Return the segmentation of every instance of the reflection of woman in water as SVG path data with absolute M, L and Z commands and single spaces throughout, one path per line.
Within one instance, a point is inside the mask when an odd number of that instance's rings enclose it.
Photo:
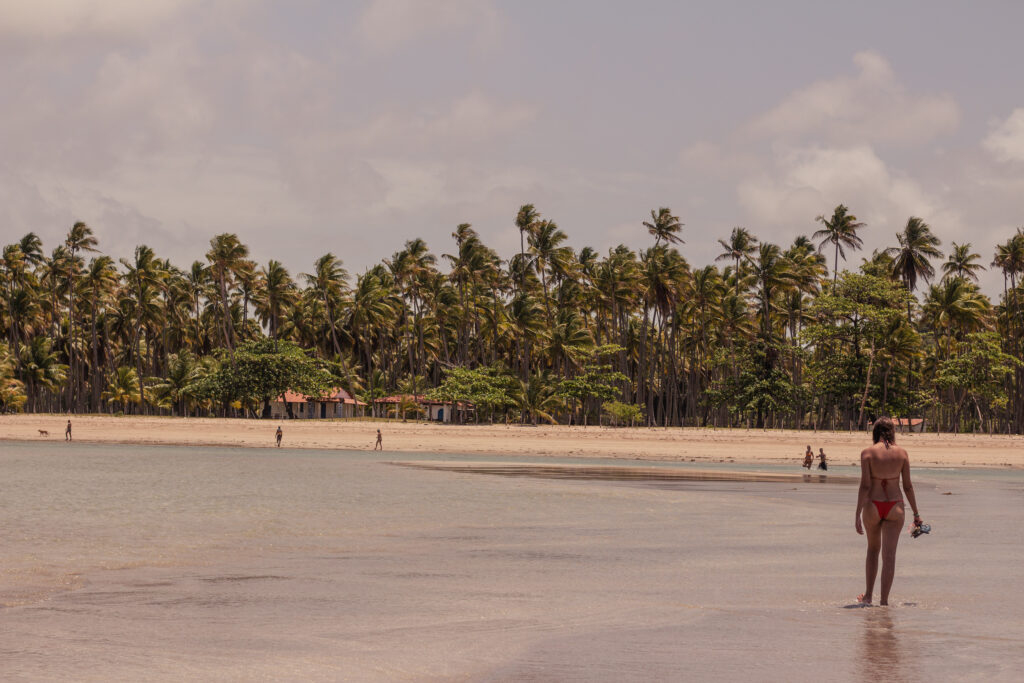
M 828 470 L 827 463 L 826 455 L 824 452 L 823 448 L 819 448 L 819 453 L 818 457 L 820 461 L 818 467 L 819 470 Z
M 867 534 L 866 590 L 858 599 L 862 604 L 871 604 L 874 584 L 878 568 L 879 552 L 882 557 L 881 588 L 881 605 L 888 605 L 889 594 L 894 577 L 896 550 L 905 515 L 904 503 L 900 488 L 900 479 L 914 513 L 915 524 L 921 523 L 910 475 L 909 457 L 905 449 L 895 445 L 894 425 L 891 419 L 884 417 L 875 422 L 873 430 L 873 445 L 861 452 L 861 480 L 857 503 L 855 527 L 859 534 Z
M 812 466 L 814 457 L 812 448 L 808 444 L 804 457 L 803 467 L 810 470 Z

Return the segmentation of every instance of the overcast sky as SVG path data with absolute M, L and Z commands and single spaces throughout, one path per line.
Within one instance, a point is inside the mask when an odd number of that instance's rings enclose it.
M 437 254 L 453 251 L 451 231 L 469 221 L 503 257 L 519 250 L 513 219 L 519 205 L 530 202 L 567 232 L 574 247 L 647 246 L 652 242 L 640 224 L 654 207 L 669 206 L 685 222 L 683 252 L 693 266 L 708 263 L 720 252 L 716 240 L 741 224 L 763 239 L 784 243 L 816 229 L 814 218 L 843 202 L 865 223 L 866 250 L 890 245 L 911 214 L 924 218 L 945 244 L 970 241 L 988 265 L 995 247 L 1024 222 L 1024 40 L 1024 3 L 1010 2 L 616 2 L 553 0 L 323 0 L 0 0 L 0 234 L 5 244 L 35 230 L 51 249 L 76 219 L 90 224 L 105 252 L 126 257 L 141 242 L 184 267 L 204 254 L 214 233 L 237 232 L 260 264 L 277 257 L 297 275 L 330 250 L 355 274 L 421 236 Z M 989 274 L 984 286 L 991 295 L 1002 290 L 1002 276 Z

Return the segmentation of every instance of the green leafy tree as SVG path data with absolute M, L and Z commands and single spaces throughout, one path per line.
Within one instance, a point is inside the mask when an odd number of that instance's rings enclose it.
M 612 359 L 625 349 L 618 345 L 605 345 L 594 350 L 578 375 L 561 381 L 558 388 L 558 394 L 572 402 L 576 414 L 582 411 L 584 427 L 588 422 L 588 414 L 587 405 L 589 401 L 596 400 L 601 404 L 616 398 L 622 393 L 621 386 L 629 380 L 626 375 L 613 369 Z
M 612 418 L 615 426 L 633 426 L 643 418 L 643 411 L 641 406 L 634 404 L 629 404 L 614 400 L 604 401 L 602 405 L 603 411 Z
M 222 364 L 218 371 L 204 378 L 200 386 L 196 387 L 196 394 L 208 396 L 225 405 L 237 402 L 248 404 L 263 404 L 263 417 L 269 417 L 271 399 L 283 396 L 287 390 L 311 397 L 319 397 L 335 385 L 337 380 L 325 363 L 313 359 L 300 347 L 292 342 L 264 338 L 242 343 L 234 352 L 234 365 Z
M 1005 381 L 1017 369 L 1024 365 L 1021 361 L 1002 350 L 999 335 L 992 332 L 971 333 L 957 355 L 941 363 L 937 371 L 936 386 L 941 390 L 949 390 L 955 401 L 954 427 L 959 428 L 964 409 L 973 409 L 980 427 L 984 429 L 997 411 L 1005 409 L 1009 403 Z
M 436 388 L 426 393 L 428 399 L 449 402 L 460 420 L 462 410 L 471 406 L 475 409 L 478 420 L 481 412 L 488 413 L 492 420 L 495 413 L 504 411 L 515 404 L 515 380 L 506 371 L 495 368 L 483 368 L 473 369 L 454 367 L 447 371 L 444 381 Z
M 834 288 L 817 297 L 810 313 L 813 322 L 804 329 L 804 340 L 814 346 L 817 352 L 815 363 L 842 367 L 837 361 L 841 354 L 850 353 L 855 361 L 854 366 L 858 367 L 866 354 L 866 366 L 862 375 L 863 389 L 859 401 L 857 424 L 863 426 L 865 421 L 865 412 L 878 351 L 885 347 L 885 334 L 902 314 L 902 309 L 911 296 L 907 289 L 890 280 L 869 275 L 847 272 Z

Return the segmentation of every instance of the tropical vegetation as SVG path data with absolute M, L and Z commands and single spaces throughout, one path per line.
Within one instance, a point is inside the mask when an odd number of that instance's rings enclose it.
M 996 246 L 989 264 L 970 243 L 952 245 L 946 258 L 939 238 L 922 218 L 910 217 L 891 243 L 850 267 L 866 226 L 843 204 L 817 218 L 821 229 L 783 245 L 764 241 L 742 226 L 718 242 L 723 249 L 713 265 L 691 265 L 684 254 L 686 225 L 665 206 L 636 221 L 651 241 L 639 251 L 622 244 L 604 252 L 569 247 L 567 234 L 530 203 L 513 215 L 521 249 L 504 259 L 467 223 L 455 227 L 450 253 L 435 254 L 421 238 L 353 277 L 333 252 L 311 259 L 309 273 L 292 273 L 279 261 L 256 264 L 238 234 L 216 234 L 203 258 L 181 268 L 140 244 L 131 257 L 117 260 L 97 252 L 100 246 L 91 226 L 78 221 L 49 253 L 33 232 L 4 247 L 0 266 L 0 411 L 262 416 L 286 389 L 314 396 L 340 385 L 381 413 L 376 399 L 399 394 L 395 415 L 416 414 L 415 395 L 452 403 L 460 420 L 706 426 L 861 429 L 881 414 L 925 419 L 929 429 L 1024 433 L 1024 228 Z M 1003 274 L 1002 291 L 994 302 L 976 284 L 986 265 Z

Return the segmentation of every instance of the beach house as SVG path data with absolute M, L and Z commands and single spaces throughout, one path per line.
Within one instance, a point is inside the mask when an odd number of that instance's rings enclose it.
M 354 398 L 349 392 L 340 388 L 333 388 L 320 397 L 311 397 L 292 392 L 288 392 L 271 402 L 271 419 L 289 419 L 288 408 L 291 407 L 291 414 L 294 419 L 321 419 L 354 417 L 361 413 L 363 407 L 367 404 Z
M 429 399 L 422 395 L 407 394 L 387 396 L 374 400 L 375 405 L 381 408 L 385 414 L 392 413 L 394 417 L 404 417 L 396 414 L 402 405 L 409 406 L 416 405 L 416 410 L 409 409 L 409 415 L 433 421 L 447 423 L 452 421 L 452 413 L 453 403 Z M 460 403 L 458 407 L 465 414 L 474 412 L 472 404 Z

